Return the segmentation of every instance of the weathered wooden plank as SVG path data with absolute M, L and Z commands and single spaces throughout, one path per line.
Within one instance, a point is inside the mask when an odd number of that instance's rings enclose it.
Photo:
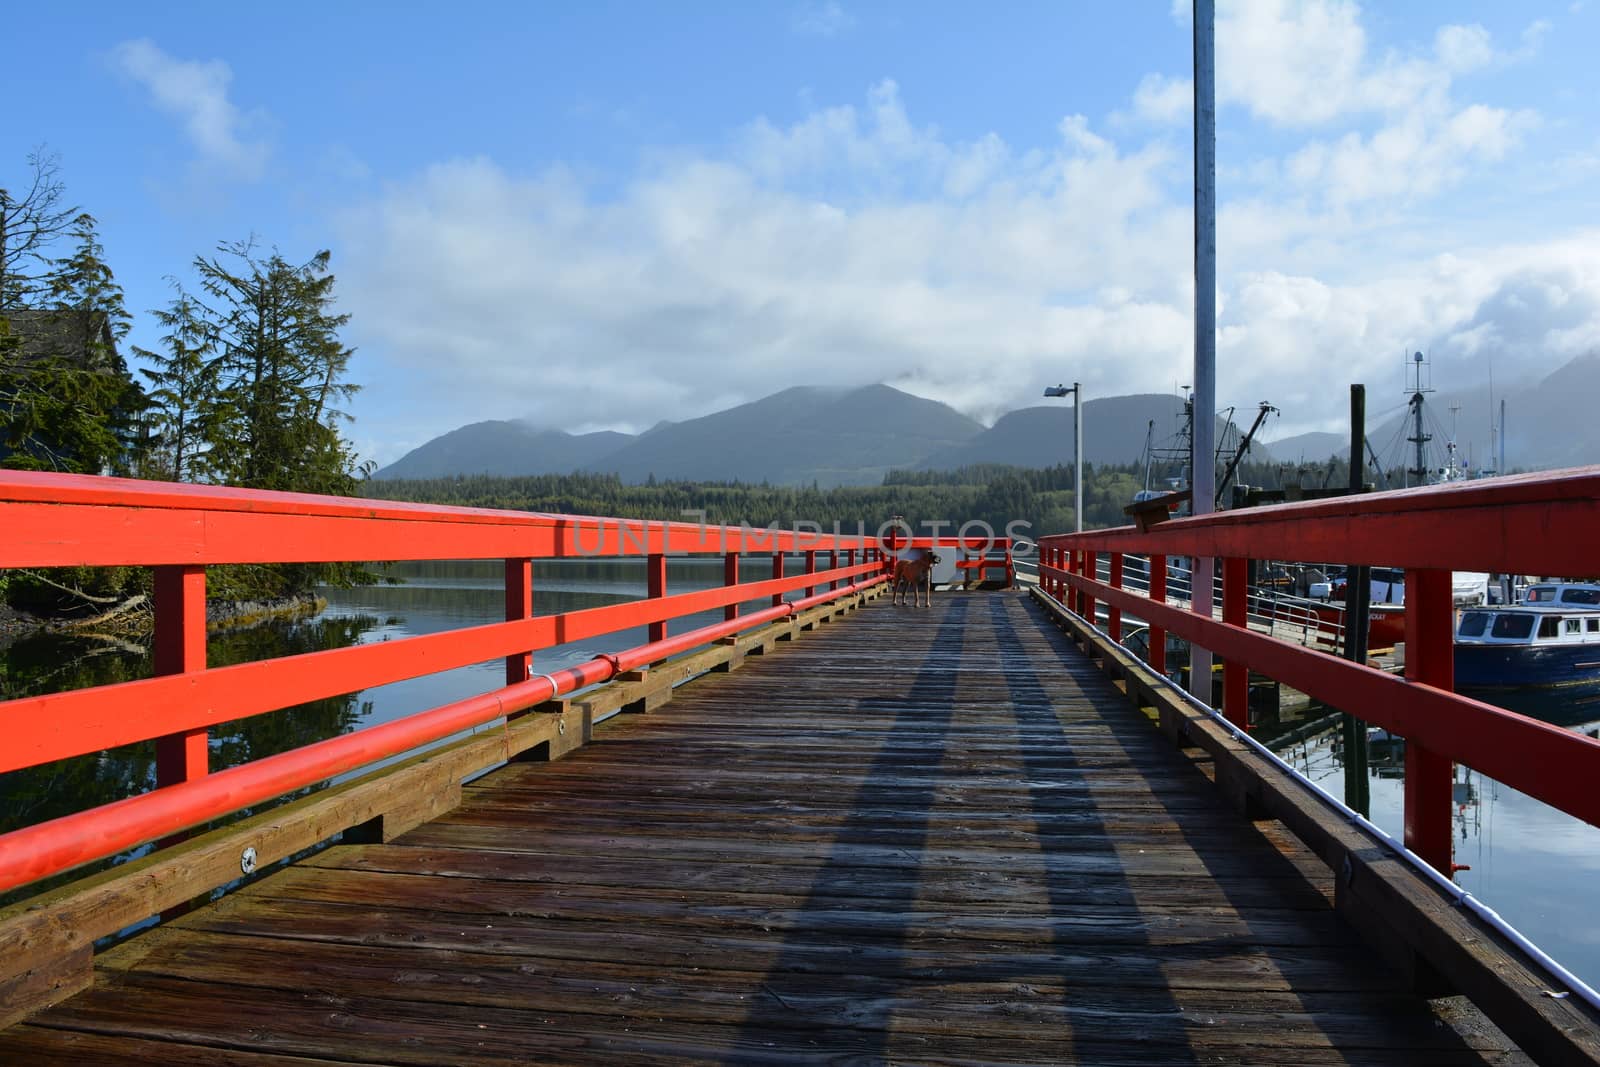
M 827 939 L 793 940 L 794 928 L 755 921 L 739 923 L 724 915 L 698 915 L 685 906 L 686 894 L 662 891 L 647 900 L 638 890 L 590 900 L 586 908 L 563 893 L 568 908 L 495 911 L 491 905 L 472 914 L 490 916 L 471 937 L 472 952 L 634 966 L 644 959 L 659 958 L 712 970 L 770 971 L 788 954 L 788 969 L 813 974 L 883 974 L 957 971 L 974 980 L 995 980 L 1030 973 L 1092 975 L 1108 988 L 1125 984 L 1151 988 L 1209 988 L 1249 993 L 1261 989 L 1371 991 L 1398 990 L 1401 984 L 1384 973 L 1360 947 L 1321 944 L 1311 953 L 1206 940 L 1146 946 L 1056 944 L 1043 935 L 1034 946 L 956 930 L 920 931 L 915 938 L 859 940 L 846 955 Z M 336 942 L 354 945 L 460 951 L 465 914 L 440 908 L 426 910 L 370 904 L 252 896 L 184 917 L 174 928 L 238 936 Z M 598 919 L 588 917 L 609 903 L 617 909 Z
M 1285 1047 L 1273 1034 L 1251 1043 L 1217 1041 L 1227 1033 L 1221 1026 L 1185 1027 L 1180 1019 L 1145 1018 L 1113 1037 L 1019 1024 L 1009 1039 L 936 1033 L 807 1027 L 802 1023 L 756 1028 L 688 1024 L 635 1013 L 624 1027 L 605 1017 L 582 1013 L 583 1001 L 563 1011 L 533 1011 L 442 1003 L 427 1004 L 318 991 L 266 990 L 252 992 L 252 1016 L 240 1019 L 235 1006 L 197 984 L 156 977 L 106 984 L 62 1008 L 60 1023 L 104 1033 L 231 1049 L 309 1054 L 399 1064 L 460 1063 L 522 1065 L 534 1058 L 564 1062 L 663 1064 L 698 1062 L 791 1064 L 891 1060 L 953 1065 L 1090 1063 L 1108 1066 L 1175 1062 L 1303 1064 L 1417 1064 L 1416 1048 L 1387 1049 L 1368 1040 L 1351 1049 Z M 1441 1043 L 1425 1057 L 1429 1064 L 1484 1063 L 1484 1057 L 1465 1043 Z M 752 1009 L 799 1015 L 795 1005 L 775 990 L 754 992 L 768 1003 Z M 223 991 L 236 997 L 243 991 L 231 986 Z
M 157 1063 L 174 1067 L 220 1067 L 225 1064 L 240 1067 L 325 1067 L 357 1061 L 328 1059 L 191 1044 L 121 1035 L 108 1035 L 87 1031 L 67 1031 L 23 1025 L 6 1032 L 5 1051 L 19 1064 L 35 1067 L 144 1067 Z
M 1003 978 L 978 979 L 955 967 L 920 973 L 897 967 L 885 975 L 745 972 L 696 966 L 681 958 L 655 960 L 647 978 L 638 965 L 589 964 L 576 974 L 562 963 L 529 961 L 458 949 L 429 950 L 196 934 L 170 939 L 133 971 L 141 983 L 156 977 L 253 990 L 336 989 L 341 1000 L 359 997 L 540 1013 L 578 1008 L 589 1015 L 615 1017 L 620 1023 L 638 1017 L 701 1024 L 742 1025 L 751 1013 L 747 990 L 766 986 L 784 1005 L 764 1021 L 772 1028 L 870 1028 L 891 1017 L 898 1027 L 943 1036 L 1002 1037 L 1015 1032 L 1016 1023 L 1067 1032 L 1097 1032 L 1108 1037 L 1162 1015 L 1170 1043 L 1186 1043 L 1188 1028 L 1216 1027 L 1215 1045 L 1261 1044 L 1275 1035 L 1278 1047 L 1325 1047 L 1340 1042 L 1360 1048 L 1380 1026 L 1382 1047 L 1446 1048 L 1434 1014 L 1413 995 L 1392 991 L 1258 990 L 1243 999 L 1234 991 L 1149 985 L 1108 987 L 1094 972 L 1071 974 L 1033 964 Z
M 823 883 L 817 883 L 812 869 L 789 866 L 750 865 L 743 867 L 692 866 L 646 858 L 592 858 L 582 865 L 553 865 L 539 857 L 516 853 L 475 853 L 464 850 L 441 850 L 421 868 L 410 858 L 339 861 L 328 856 L 314 857 L 300 866 L 350 866 L 352 874 L 399 873 L 411 876 L 546 885 L 574 894 L 587 885 L 613 894 L 637 886 L 669 886 L 700 893 L 791 894 L 802 886 L 812 899 L 916 899 L 932 903 L 989 902 L 1009 907 L 1046 899 L 1049 886 L 1026 872 L 1019 876 L 1001 872 L 954 872 L 905 868 L 837 870 Z M 1260 908 L 1320 909 L 1329 905 L 1330 895 L 1323 886 L 1286 880 L 1260 880 L 1247 875 L 1206 879 L 1161 875 L 1130 879 L 1116 872 L 1073 875 L 1069 883 L 1073 902 L 1084 906 L 1111 904 L 1225 906 Z M 319 891 L 316 880 L 285 873 L 261 887 L 260 893 L 283 897 Z M 513 899 L 538 899 L 536 890 L 491 884 L 459 887 L 456 892 L 502 893 Z M 368 891 L 385 892 L 375 884 Z

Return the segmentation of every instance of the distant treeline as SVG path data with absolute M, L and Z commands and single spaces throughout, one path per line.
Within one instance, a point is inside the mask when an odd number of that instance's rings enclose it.
M 1030 538 L 1074 529 L 1073 469 L 1070 464 L 1035 470 L 987 464 L 944 471 L 892 471 L 880 486 L 830 488 L 718 482 L 654 481 L 632 486 L 613 474 L 544 475 L 515 477 L 472 475 L 413 480 L 369 480 L 363 490 L 369 497 L 427 503 L 568 514 L 681 521 L 704 512 L 707 523 L 789 528 L 802 521 L 853 532 L 862 526 L 870 533 L 899 515 L 921 533 L 933 522 L 952 532 L 968 521 L 984 522 L 999 535 L 1014 521 L 1028 524 L 1018 531 Z M 1129 465 L 1084 466 L 1085 528 L 1119 527 L 1129 521 L 1123 510 L 1144 485 L 1144 467 Z M 1244 464 L 1239 478 L 1255 485 L 1276 485 L 1279 472 L 1274 466 Z
M 543 512 L 680 521 L 701 510 L 713 524 L 792 527 L 799 521 L 854 531 L 862 523 L 870 532 L 899 515 L 920 531 L 937 521 L 951 531 L 970 520 L 986 523 L 999 534 L 1017 520 L 1028 523 L 1026 536 L 1071 530 L 1074 523 L 1071 465 L 1034 470 L 987 465 L 940 472 L 890 472 L 882 486 L 829 488 L 673 481 L 630 485 L 610 474 L 545 475 L 518 477 L 475 475 L 433 479 L 368 481 L 365 494 L 386 499 Z M 1142 484 L 1133 466 L 1085 468 L 1086 526 L 1118 526 L 1126 521 L 1122 510 Z

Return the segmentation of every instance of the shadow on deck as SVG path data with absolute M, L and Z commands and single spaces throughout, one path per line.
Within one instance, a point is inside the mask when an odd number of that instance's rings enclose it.
M 1406 993 L 1334 918 L 1328 872 L 1275 824 L 1249 824 L 1225 808 L 1194 757 L 1176 752 L 1021 594 L 941 594 L 931 611 L 875 603 L 731 674 L 702 677 L 660 711 L 611 721 L 587 747 L 556 763 L 514 763 L 471 784 L 460 808 L 385 845 L 340 845 L 105 954 L 94 988 L 0 1035 L 0 1062 L 330 1063 L 726 1062 L 1455 1064 L 1522 1060 L 1471 1012 L 1432 1004 Z

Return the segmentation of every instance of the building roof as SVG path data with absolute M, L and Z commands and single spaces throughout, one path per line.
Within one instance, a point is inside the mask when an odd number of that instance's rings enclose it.
M 117 365 L 116 342 L 107 316 L 103 311 L 78 309 L 20 309 L 0 315 L 0 320 L 13 336 L 21 338 L 20 361 L 25 364 L 53 357 L 71 359 L 87 366 Z

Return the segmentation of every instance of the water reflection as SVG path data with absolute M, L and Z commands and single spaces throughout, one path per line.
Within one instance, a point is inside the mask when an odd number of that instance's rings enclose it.
M 147 791 L 155 785 L 155 744 L 148 741 L 0 775 L 0 833 Z M 0 650 L 0 696 L 5 699 L 135 680 L 152 676 L 150 651 L 130 642 L 115 643 L 42 634 Z M 210 731 L 211 767 L 218 770 L 350 731 L 373 712 L 372 703 L 352 694 L 307 703 L 278 712 L 219 724 Z M 253 629 L 213 636 L 208 642 L 208 661 L 218 666 L 342 647 L 355 643 L 379 621 L 368 614 L 261 625 Z

